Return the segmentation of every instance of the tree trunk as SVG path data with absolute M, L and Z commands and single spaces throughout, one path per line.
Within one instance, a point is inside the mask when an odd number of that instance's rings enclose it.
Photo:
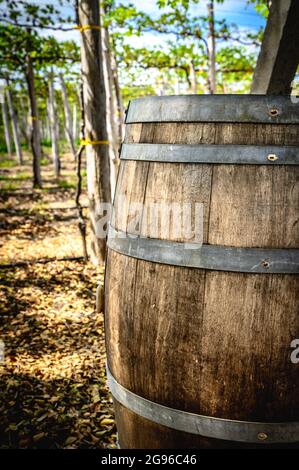
M 19 163 L 21 166 L 23 163 L 23 158 L 22 151 L 20 143 L 20 135 L 18 123 L 16 114 L 14 109 L 13 98 L 11 90 L 9 86 L 9 82 L 7 80 L 7 99 L 10 117 L 12 126 L 15 148 Z
M 30 103 L 31 117 L 30 115 L 31 133 L 31 145 L 33 157 L 33 187 L 41 187 L 42 184 L 40 168 L 41 151 L 40 130 L 39 126 L 37 105 L 36 98 L 34 80 L 34 73 L 31 56 L 28 54 L 26 58 L 26 78 L 28 87 L 28 91 Z
M 42 140 L 46 140 L 47 139 L 47 135 L 46 122 L 43 120 L 41 123 L 41 138 Z
M 111 203 L 110 171 L 109 152 L 106 115 L 106 97 L 103 70 L 103 64 L 100 31 L 96 29 L 87 29 L 81 32 L 81 72 L 83 88 L 83 97 L 85 121 L 85 138 L 91 141 L 99 141 L 101 144 L 87 145 L 86 150 L 89 205 L 89 210 L 91 226 L 91 261 L 98 265 L 104 261 L 106 248 L 106 235 L 101 229 L 102 217 L 104 210 L 103 203 Z M 100 21 L 99 2 L 92 0 L 78 0 L 78 25 L 92 25 L 100 27 Z
M 177 75 L 175 83 L 175 95 L 177 95 L 181 94 L 180 78 Z
M 21 114 L 19 120 L 20 132 L 22 136 L 26 143 L 28 150 L 30 149 L 30 132 L 28 128 L 28 117 L 27 100 L 23 98 L 22 98 L 20 102 L 21 110 Z
M 46 125 L 46 140 L 49 141 L 51 140 L 51 129 L 49 115 L 49 105 L 47 101 L 47 108 Z
M 118 66 L 114 50 L 112 49 L 110 53 L 111 57 L 111 62 L 113 78 L 114 88 L 115 92 L 116 106 L 117 113 L 118 133 L 118 138 L 120 145 L 123 140 L 124 136 L 124 109 L 122 101 L 119 82 L 118 71 Z
M 211 0 L 207 6 L 208 10 L 209 26 L 208 49 L 209 53 L 209 90 L 211 94 L 214 94 L 216 90 L 216 71 L 215 56 L 216 52 L 215 39 L 215 30 L 214 7 L 214 0 Z
M 54 170 L 55 177 L 59 177 L 60 173 L 60 165 L 59 152 L 57 136 L 56 117 L 55 106 L 54 85 L 53 72 L 52 70 L 48 77 L 49 81 L 49 107 L 50 129 L 51 133 L 52 153 L 53 162 Z
M 1 103 L 2 110 L 2 114 L 4 130 L 6 144 L 7 150 L 9 157 L 12 157 L 12 146 L 11 135 L 9 125 L 8 115 L 6 103 L 5 99 L 5 95 L 3 93 L 3 99 Z
M 31 123 L 31 110 L 29 94 L 28 95 L 28 103 L 26 117 L 26 129 L 28 146 L 28 150 L 30 150 L 31 146 Z
M 253 79 L 251 93 L 255 94 L 286 95 L 290 95 L 292 88 L 292 82 L 295 76 L 299 60 L 298 35 L 299 11 L 299 4 L 298 0 L 277 0 L 272 1 L 261 47 Z
M 69 145 L 74 158 L 75 161 L 76 159 L 76 150 L 74 141 L 72 117 L 68 98 L 66 85 L 63 76 L 62 72 L 59 76 L 60 78 L 61 88 L 64 108 L 65 122 L 66 134 Z
M 75 103 L 73 106 L 73 119 L 72 117 L 73 129 L 72 127 L 73 139 L 75 143 L 77 139 L 77 107 Z
M 193 59 L 192 61 L 191 59 L 190 68 L 190 73 L 191 89 L 191 93 L 193 94 L 197 94 L 197 80 L 195 68 Z
M 119 160 L 118 155 L 118 151 L 120 143 L 118 139 L 118 136 L 116 120 L 116 113 L 113 89 L 113 78 L 111 62 L 110 45 L 108 27 L 103 27 L 102 32 L 103 65 L 104 79 L 106 93 L 107 111 L 107 127 L 109 144 L 110 164 L 111 193 L 113 199 L 116 182 L 116 176 L 117 176 Z

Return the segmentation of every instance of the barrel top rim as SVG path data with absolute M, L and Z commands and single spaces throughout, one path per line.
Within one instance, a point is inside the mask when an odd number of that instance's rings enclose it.
M 246 95 L 236 94 L 194 95 L 189 95 L 145 96 L 131 100 L 128 107 L 126 119 L 126 123 L 157 122 L 242 122 L 287 123 L 299 124 L 299 104 L 292 101 L 291 96 L 273 95 L 256 95 L 258 94 Z
M 158 100 L 181 99 L 181 98 L 188 99 L 195 99 L 200 100 L 204 99 L 215 100 L 232 98 L 233 97 L 238 99 L 251 101 L 258 100 L 265 100 L 263 99 L 278 101 L 288 101 L 295 106 L 295 105 L 299 103 L 292 103 L 290 95 L 276 95 L 254 94 L 219 94 L 182 94 L 178 95 L 174 94 L 170 95 L 148 95 L 137 98 L 133 98 L 129 103 L 133 103 L 148 100 Z

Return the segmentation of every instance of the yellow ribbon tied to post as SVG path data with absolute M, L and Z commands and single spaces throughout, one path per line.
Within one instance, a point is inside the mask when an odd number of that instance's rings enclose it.
M 80 139 L 80 144 L 85 146 L 88 145 L 109 145 L 109 141 L 107 140 L 101 140 L 93 141 L 87 138 L 83 139 Z
M 84 25 L 77 25 L 73 28 L 79 30 L 80 32 L 84 32 L 86 30 L 99 30 L 102 28 L 98 25 L 91 25 L 88 24 Z
M 33 122 L 33 121 L 37 121 L 39 119 L 35 116 L 28 116 L 27 120 L 29 124 Z

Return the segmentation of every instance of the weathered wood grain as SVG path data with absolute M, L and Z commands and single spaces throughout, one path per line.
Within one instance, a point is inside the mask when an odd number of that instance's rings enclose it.
M 298 167 L 282 166 L 272 167 L 260 165 L 214 165 L 210 215 L 210 227 L 208 240 L 209 244 L 243 247 L 294 248 L 298 247 L 299 241 L 298 223 L 299 219 L 299 172 Z
M 125 143 L 154 143 L 191 144 L 209 144 L 209 143 L 245 145 L 298 145 L 299 137 L 298 125 L 284 124 L 256 124 L 234 123 L 138 123 L 126 125 L 126 132 Z
M 298 398 L 299 380 L 298 368 L 290 360 L 291 351 L 290 346 L 292 339 L 299 336 L 298 298 L 299 286 L 298 277 L 290 275 L 277 275 L 224 273 L 207 271 L 202 331 L 201 358 L 202 363 L 200 400 L 202 413 L 232 419 L 259 421 L 297 421 L 299 417 L 299 402 Z
M 178 269 L 172 266 L 161 265 L 140 260 L 137 261 L 109 250 L 107 272 L 107 309 L 109 316 L 106 329 L 108 345 L 108 361 L 113 375 L 126 387 L 138 394 L 156 401 L 187 410 L 198 411 L 198 388 L 201 335 L 202 328 L 205 272 L 188 268 Z M 133 275 L 133 260 L 136 268 Z M 134 285 L 132 289 L 132 277 L 134 277 Z M 126 304 L 130 299 L 130 305 Z
M 109 309 L 108 336 L 108 358 L 112 373 L 122 385 L 139 395 L 167 406 L 205 415 L 230 419 L 272 421 L 295 420 L 299 415 L 298 389 L 299 385 L 298 371 L 290 359 L 290 345 L 293 338 L 297 337 L 299 330 L 298 307 L 298 278 L 290 275 L 271 275 L 216 272 L 187 268 L 181 268 L 136 260 L 109 250 L 108 272 L 116 277 L 109 276 L 108 301 L 114 307 Z
M 141 166 L 139 162 L 129 161 L 127 162 L 121 162 L 117 182 L 117 190 L 115 194 L 112 225 L 117 229 L 126 232 L 139 234 L 141 225 L 142 213 L 139 209 L 144 202 L 144 195 L 149 169 L 149 162 L 142 162 Z

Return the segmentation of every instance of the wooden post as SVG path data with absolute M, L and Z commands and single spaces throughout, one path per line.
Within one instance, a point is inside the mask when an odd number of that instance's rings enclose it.
M 112 47 L 111 54 L 111 63 L 113 76 L 113 80 L 115 93 L 116 107 L 117 113 L 118 133 L 118 137 L 119 143 L 121 143 L 123 139 L 124 135 L 124 111 L 121 94 L 119 81 L 118 64 L 116 58 L 114 49 Z
M 89 205 L 89 211 L 91 227 L 91 261 L 96 264 L 102 264 L 105 258 L 106 240 L 99 232 L 99 219 L 104 210 L 102 204 L 111 202 L 110 172 L 109 151 L 106 115 L 106 96 L 103 69 L 102 44 L 101 43 L 99 2 L 92 0 L 79 0 L 77 4 L 79 25 L 92 25 L 92 29 L 86 29 L 81 31 L 81 70 L 83 89 L 83 102 L 85 121 L 85 136 L 91 143 L 86 146 L 87 174 Z
M 116 109 L 115 96 L 113 86 L 113 73 L 112 69 L 110 47 L 109 32 L 107 27 L 103 27 L 101 30 L 102 50 L 103 56 L 103 69 L 105 88 L 106 93 L 107 127 L 109 142 L 110 171 L 111 193 L 111 198 L 113 199 L 119 162 L 118 151 L 120 144 L 118 137 L 118 131 L 116 123 Z M 100 11 L 102 19 L 104 16 L 104 10 L 101 5 Z
M 61 89 L 63 101 L 65 120 L 65 124 L 67 140 L 68 140 L 70 148 L 74 158 L 75 161 L 76 159 L 76 150 L 74 142 L 73 129 L 72 117 L 67 93 L 67 90 L 63 75 L 61 72 L 59 75 L 60 79 Z
M 298 34 L 299 14 L 299 4 L 298 0 L 276 0 L 271 3 L 270 11 L 256 68 L 253 79 L 253 83 L 251 91 L 252 94 L 262 94 L 287 95 L 291 93 L 291 85 L 295 75 L 299 60 Z
M 76 142 L 77 138 L 77 107 L 75 103 L 73 105 L 73 113 L 72 122 L 73 126 L 72 131 L 74 142 Z
M 57 133 L 55 110 L 54 84 L 53 70 L 50 71 L 49 77 L 49 81 L 48 85 L 49 89 L 49 108 L 50 126 L 51 134 L 52 150 L 52 154 L 54 169 L 54 173 L 57 178 L 60 174 L 60 164 Z
M 7 111 L 7 107 L 4 94 L 3 92 L 3 97 L 1 102 L 2 112 L 3 124 L 4 128 L 4 132 L 7 150 L 9 157 L 12 157 L 12 150 L 11 135 L 9 125 L 8 115 Z
M 215 58 L 216 54 L 215 33 L 215 28 L 214 5 L 214 0 L 211 0 L 207 6 L 208 10 L 209 28 L 208 46 L 209 58 L 209 90 L 211 94 L 214 94 L 216 90 L 216 67 Z
M 190 63 L 190 74 L 191 88 L 190 90 L 192 94 L 197 94 L 197 80 L 195 67 L 193 58 Z
M 30 135 L 32 152 L 33 156 L 33 187 L 41 187 L 42 183 L 40 167 L 41 151 L 41 147 L 40 130 L 38 118 L 38 111 L 35 91 L 34 76 L 34 72 L 33 67 L 32 60 L 29 53 L 26 58 L 26 78 L 28 87 L 28 91 L 30 103 L 30 110 L 31 114 L 30 119 L 31 130 Z
M 18 123 L 16 114 L 14 108 L 12 92 L 11 91 L 8 80 L 7 81 L 7 87 L 6 91 L 7 97 L 8 107 L 11 121 L 15 148 L 18 159 L 19 164 L 22 165 L 23 163 L 23 158 L 21 146 L 20 141 L 20 135 Z

